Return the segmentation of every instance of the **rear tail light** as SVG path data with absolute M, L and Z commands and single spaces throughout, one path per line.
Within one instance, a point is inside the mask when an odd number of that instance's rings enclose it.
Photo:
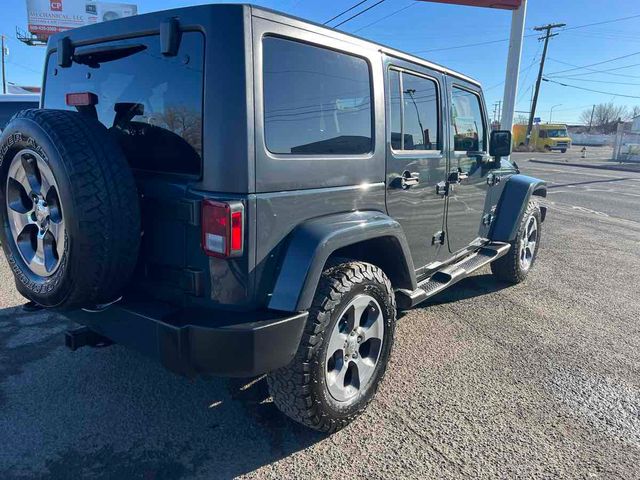
M 65 97 L 66 103 L 69 106 L 79 107 L 86 106 L 93 106 L 98 104 L 98 98 L 96 94 L 89 92 L 79 92 L 75 93 L 67 93 Z
M 204 200 L 202 203 L 202 247 L 207 255 L 226 258 L 229 257 L 236 257 L 242 255 L 244 243 L 244 205 L 240 202 L 219 202 L 211 200 Z

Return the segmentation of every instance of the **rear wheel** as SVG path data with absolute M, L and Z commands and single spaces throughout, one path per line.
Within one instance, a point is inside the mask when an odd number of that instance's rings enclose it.
M 541 225 L 541 211 L 536 201 L 530 201 L 521 221 L 515 240 L 511 242 L 511 248 L 507 254 L 493 262 L 491 266 L 492 273 L 501 280 L 514 284 L 522 282 L 526 277 L 535 262 L 540 243 Z
M 332 432 L 344 427 L 359 415 L 373 398 L 385 373 L 393 343 L 396 317 L 395 299 L 389 280 L 378 267 L 362 262 L 349 262 L 327 269 L 323 274 L 310 311 L 307 325 L 298 352 L 290 364 L 269 374 L 267 378 L 271 394 L 276 405 L 281 411 L 293 419 L 313 429 L 325 432 Z

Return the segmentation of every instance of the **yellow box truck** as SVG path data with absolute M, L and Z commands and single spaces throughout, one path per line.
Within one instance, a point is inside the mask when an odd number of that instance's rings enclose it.
M 529 144 L 532 149 L 540 151 L 558 151 L 565 153 L 571 146 L 571 138 L 568 136 L 566 124 L 540 124 L 533 127 Z M 513 141 L 514 147 L 524 147 L 525 143 L 527 125 L 522 124 L 518 124 L 513 126 Z

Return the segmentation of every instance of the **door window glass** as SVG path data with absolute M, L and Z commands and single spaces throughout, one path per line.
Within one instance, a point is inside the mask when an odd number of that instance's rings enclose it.
M 402 147 L 401 142 L 402 129 L 401 122 L 402 121 L 401 114 L 401 93 L 400 72 L 396 70 L 390 70 L 390 114 L 391 136 L 391 145 L 394 150 L 401 150 Z
M 479 96 L 472 92 L 459 88 L 453 87 L 452 92 L 452 110 L 451 114 L 454 139 L 454 150 L 459 151 L 466 151 L 481 152 L 485 151 L 485 130 Z
M 407 73 L 394 70 L 390 70 L 390 106 L 391 128 L 391 145 L 394 150 L 441 150 L 440 140 L 438 109 L 438 95 L 436 83 L 432 80 Z
M 298 42 L 267 36 L 263 42 L 263 76 L 265 141 L 269 152 L 280 154 L 319 155 L 362 154 L 372 152 L 372 115 L 370 75 L 368 63 L 361 58 Z

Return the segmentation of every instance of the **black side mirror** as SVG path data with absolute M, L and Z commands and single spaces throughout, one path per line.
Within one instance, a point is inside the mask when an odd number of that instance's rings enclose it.
M 507 130 L 495 130 L 491 132 L 490 139 L 489 154 L 497 160 L 501 157 L 509 156 L 511 154 L 512 136 L 511 132 Z

